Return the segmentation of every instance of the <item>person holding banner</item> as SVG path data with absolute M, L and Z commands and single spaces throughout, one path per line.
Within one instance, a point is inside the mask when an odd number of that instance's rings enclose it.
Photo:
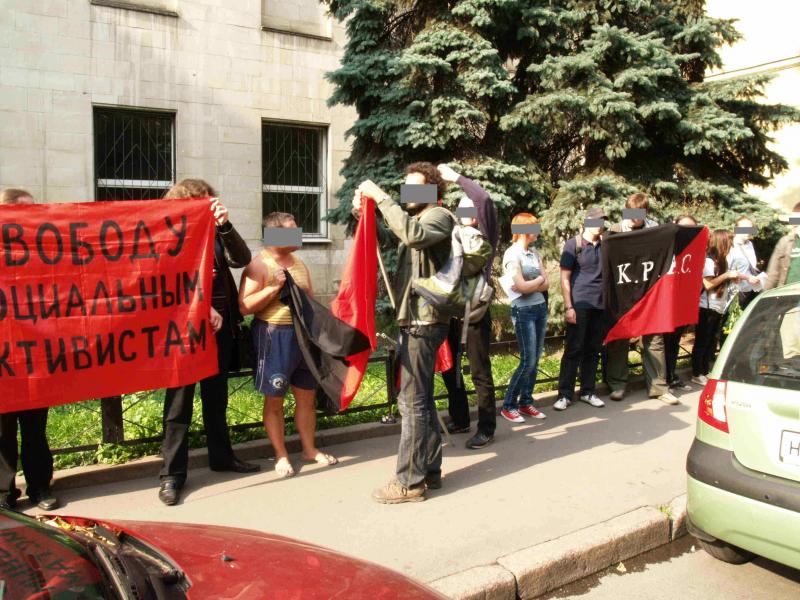
M 414 280 L 435 275 L 450 257 L 451 239 L 455 218 L 448 210 L 438 205 L 447 190 L 447 185 L 434 165 L 427 162 L 418 162 L 406 168 L 407 197 L 401 193 L 401 206 L 370 179 L 360 184 L 353 198 L 353 209 L 357 213 L 361 212 L 362 196 L 374 200 L 388 227 L 398 240 L 398 265 L 394 283 L 394 296 L 397 302 L 397 317 L 401 332 L 397 353 L 400 364 L 400 389 L 398 405 L 402 418 L 400 439 L 395 477 L 371 495 L 376 502 L 387 504 L 423 501 L 427 487 L 435 489 L 441 486 L 442 440 L 433 393 L 434 375 L 437 351 L 447 337 L 450 319 L 412 291 Z
M 229 434 L 226 417 L 228 401 L 228 372 L 236 357 L 236 339 L 239 334 L 239 324 L 242 319 L 238 309 L 236 285 L 229 268 L 243 268 L 251 261 L 251 252 L 229 220 L 227 208 L 220 202 L 214 189 L 205 181 L 198 179 L 183 179 L 167 192 L 164 199 L 197 198 L 209 198 L 211 210 L 216 221 L 211 323 L 216 335 L 219 372 L 200 381 L 203 421 L 207 439 L 209 466 L 213 471 L 229 471 L 239 473 L 251 473 L 261 470 L 259 465 L 243 462 L 234 455 Z M 166 505 L 176 505 L 187 476 L 188 462 L 188 433 L 192 418 L 195 383 L 183 387 L 167 389 L 165 397 L 164 412 L 164 439 L 162 445 L 163 465 L 160 475 L 159 499 Z
M 60 506 L 58 500 L 49 489 L 53 473 L 53 458 L 46 435 L 48 408 L 33 409 L 0 414 L 0 508 L 14 508 L 21 493 L 15 484 L 18 460 L 20 459 L 26 483 L 26 492 L 31 502 L 47 512 Z M 8 188 L 0 192 L 0 205 L 23 204 L 31 204 L 35 201 L 30 193 L 21 189 Z M 21 440 L 18 447 L 17 432 L 18 426 Z
M 729 262 L 728 258 L 732 244 L 732 236 L 728 230 L 714 230 L 708 239 L 708 250 L 703 272 L 703 289 L 700 300 L 699 320 L 695 329 L 695 340 L 692 352 L 692 382 L 704 386 L 708 381 L 707 377 L 717 348 L 717 343 L 727 309 L 737 290 L 736 284 L 742 276 Z
M 656 398 L 669 405 L 679 404 L 679 400 L 669 390 L 666 378 L 666 359 L 664 347 L 664 338 L 662 334 L 641 335 L 640 341 L 645 377 L 646 389 L 650 398 Z M 605 373 L 606 381 L 611 390 L 610 398 L 615 401 L 620 401 L 624 396 L 629 375 L 628 358 L 630 339 L 617 339 L 606 344 L 606 354 Z M 611 227 L 610 232 L 615 233 L 635 231 L 657 227 L 658 223 L 647 217 L 646 212 L 649 207 L 649 197 L 643 193 L 633 193 L 626 201 L 622 222 Z
M 286 282 L 288 272 L 297 286 L 308 294 L 314 295 L 307 265 L 294 253 L 302 242 L 300 231 L 291 213 L 275 212 L 264 218 L 264 248 L 247 267 L 242 275 L 239 292 L 239 304 L 242 314 L 254 314 L 253 334 L 257 357 L 255 388 L 264 395 L 263 419 L 267 434 L 274 449 L 276 461 L 275 469 L 279 476 L 285 478 L 295 475 L 285 444 L 284 399 L 290 387 L 295 400 L 295 423 L 303 446 L 302 457 L 304 461 L 329 466 L 337 464 L 338 460 L 333 456 L 319 450 L 315 444 L 316 414 L 315 406 L 317 382 L 302 355 L 293 324 L 293 317 L 289 306 L 280 300 L 280 294 Z M 293 231 L 297 233 L 297 240 L 289 239 Z
M 670 389 L 677 389 L 685 391 L 691 391 L 691 386 L 686 382 L 680 379 L 676 373 L 678 356 L 680 351 L 680 341 L 688 326 L 682 326 L 669 333 L 664 333 L 664 339 L 667 380 Z M 677 225 L 685 227 L 694 227 L 698 225 L 696 219 L 690 215 L 686 214 L 676 217 L 674 221 Z

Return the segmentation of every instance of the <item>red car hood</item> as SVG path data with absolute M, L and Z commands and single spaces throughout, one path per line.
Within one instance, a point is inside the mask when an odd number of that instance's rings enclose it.
M 120 528 L 155 547 L 182 569 L 192 584 L 187 594 L 191 599 L 260 600 L 265 599 L 288 600 L 340 599 L 355 600 L 365 599 L 443 600 L 444 596 L 400 574 L 379 566 L 309 544 L 251 530 L 206 525 L 127 521 L 103 522 L 112 529 Z

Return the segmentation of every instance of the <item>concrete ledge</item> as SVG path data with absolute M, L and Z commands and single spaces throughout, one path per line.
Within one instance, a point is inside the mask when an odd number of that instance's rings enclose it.
M 56 491 L 123 481 L 147 477 L 157 478 L 163 462 L 161 456 L 148 456 L 120 464 L 110 465 L 100 464 L 59 470 L 54 473 L 53 487 Z M 398 434 L 400 430 L 400 422 L 389 425 L 378 423 L 367 423 L 319 431 L 316 435 L 317 445 L 321 447 Z M 274 451 L 268 439 L 260 439 L 234 445 L 234 451 L 238 458 L 245 460 L 263 459 L 274 455 Z M 189 469 L 208 467 L 208 455 L 206 447 L 189 450 Z M 297 453 L 302 450 L 298 434 L 286 437 L 287 450 L 291 453 Z M 21 476 L 16 479 L 18 487 L 25 485 Z
M 486 565 L 472 568 L 466 571 L 433 581 L 429 585 L 449 598 L 456 600 L 515 600 L 517 596 L 516 591 L 516 581 L 513 574 L 499 565 Z
M 670 534 L 670 541 L 674 541 L 688 534 L 686 523 L 687 507 L 687 495 L 684 494 L 672 500 L 668 506 L 671 529 Z
M 544 543 L 501 557 L 497 562 L 514 575 L 517 583 L 517 596 L 523 600 L 531 599 L 597 572 L 619 562 L 666 544 L 670 541 L 670 522 L 665 514 L 652 507 L 643 507 L 634 511 L 621 515 L 610 520 Z

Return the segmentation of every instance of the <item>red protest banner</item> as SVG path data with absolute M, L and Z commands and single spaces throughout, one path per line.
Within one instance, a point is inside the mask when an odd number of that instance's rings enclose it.
M 208 199 L 192 199 L 41 205 L 0 205 L 0 413 L 42 407 L 144 390 L 184 385 L 217 373 L 216 342 L 209 321 L 213 270 L 214 224 Z

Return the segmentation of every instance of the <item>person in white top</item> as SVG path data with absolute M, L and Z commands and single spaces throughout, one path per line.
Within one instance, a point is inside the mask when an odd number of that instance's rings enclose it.
M 756 229 L 753 221 L 749 217 L 743 216 L 737 219 L 735 223 L 735 233 L 732 246 L 727 258 L 731 268 L 737 271 L 740 276 L 738 286 L 738 298 L 740 306 L 743 311 L 762 289 L 761 271 L 757 267 L 757 256 L 752 242 L 753 233 Z
M 695 339 L 692 355 L 693 382 L 702 385 L 707 384 L 707 378 L 715 352 L 725 313 L 732 295 L 736 290 L 736 285 L 741 275 L 729 265 L 727 258 L 732 246 L 732 236 L 728 230 L 715 230 L 709 235 L 707 255 L 703 273 L 703 288 L 700 300 L 699 320 L 695 328 Z

